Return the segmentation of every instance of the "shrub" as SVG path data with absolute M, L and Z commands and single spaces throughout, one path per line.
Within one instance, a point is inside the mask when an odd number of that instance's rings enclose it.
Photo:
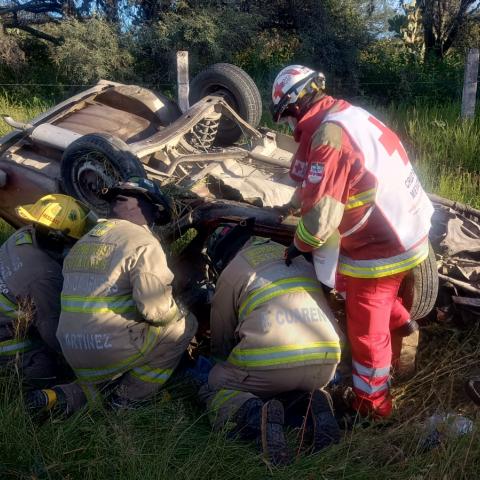
M 115 27 L 101 19 L 93 17 L 87 21 L 80 21 L 73 19 L 63 22 L 58 25 L 52 25 L 48 28 L 64 39 L 63 45 L 57 46 L 49 44 L 49 56 L 56 69 L 56 78 L 59 83 L 76 84 L 93 84 L 101 78 L 116 80 L 122 80 L 128 75 L 128 71 L 132 64 L 132 58 L 130 54 L 122 45 L 122 36 Z

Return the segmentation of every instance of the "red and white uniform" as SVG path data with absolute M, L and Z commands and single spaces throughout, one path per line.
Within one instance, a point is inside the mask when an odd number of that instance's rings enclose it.
M 398 137 L 377 119 L 364 110 L 341 100 L 326 96 L 314 104 L 300 120 L 293 135 L 300 144 L 291 167 L 291 177 L 300 184 L 293 201 L 301 208 L 301 218 L 294 239 L 296 247 L 302 251 L 312 251 L 320 247 L 338 229 L 341 238 L 338 272 L 345 277 L 348 327 L 352 350 L 354 373 L 354 389 L 357 395 L 357 406 L 362 413 L 373 412 L 379 415 L 388 415 L 391 409 L 388 382 L 391 360 L 390 328 L 396 328 L 408 320 L 408 313 L 401 305 L 397 297 L 399 286 L 406 272 L 421 263 L 428 255 L 428 234 L 433 207 L 421 186 Z

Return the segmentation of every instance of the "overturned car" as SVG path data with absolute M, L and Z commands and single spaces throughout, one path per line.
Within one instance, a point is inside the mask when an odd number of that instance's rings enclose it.
M 293 217 L 282 220 L 275 208 L 288 202 L 295 190 L 287 171 L 297 147 L 292 137 L 259 127 L 262 111 L 261 96 L 253 80 L 240 68 L 229 64 L 215 64 L 195 77 L 190 85 L 190 108 L 182 112 L 177 104 L 166 97 L 141 87 L 101 80 L 97 85 L 57 105 L 29 123 L 20 123 L 9 117 L 3 118 L 14 130 L 0 139 L 0 216 L 13 225 L 19 226 L 13 209 L 20 203 L 34 202 L 42 195 L 53 192 L 64 192 L 82 200 L 100 216 L 106 213 L 106 205 L 99 194 L 118 181 L 134 177 L 147 177 L 157 183 L 173 197 L 173 217 L 159 232 L 170 241 L 179 237 L 193 227 L 198 235 L 176 260 L 180 273 L 177 288 L 181 291 L 205 278 L 206 272 L 199 255 L 206 237 L 221 221 L 240 222 L 247 218 L 256 217 L 255 232 L 285 244 L 291 242 L 297 220 Z M 479 225 L 480 213 L 472 209 L 432 196 L 437 212 L 432 240 L 436 250 L 440 253 L 446 279 L 461 289 L 465 283 L 473 294 L 477 288 L 462 276 L 447 276 L 447 265 L 458 265 L 455 255 L 464 252 L 445 249 L 452 217 Z M 401 289 L 401 295 L 414 320 L 424 317 L 434 308 L 438 289 L 437 260 L 432 249 L 428 260 L 407 275 Z M 182 262 L 190 267 L 182 269 Z

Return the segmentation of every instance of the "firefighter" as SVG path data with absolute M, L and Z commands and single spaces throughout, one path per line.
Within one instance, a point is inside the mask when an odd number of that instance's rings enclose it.
M 18 217 L 29 224 L 15 232 L 0 248 L 0 364 L 5 365 L 16 359 L 18 354 L 19 363 L 27 386 L 43 386 L 55 381 L 57 373 L 57 363 L 60 346 L 55 336 L 60 314 L 60 296 L 63 282 L 62 267 L 64 250 L 72 245 L 86 230 L 88 209 L 73 198 L 64 195 L 54 194 L 45 196 L 32 205 L 19 206 L 16 210 Z
M 29 400 L 32 409 L 50 408 L 69 414 L 88 404 L 97 404 L 107 397 L 107 407 L 124 408 L 135 405 L 158 391 L 171 376 L 196 331 L 197 323 L 193 315 L 184 315 L 173 298 L 171 285 L 173 276 L 167 265 L 166 256 L 158 239 L 150 228 L 159 221 L 160 208 L 167 213 L 168 204 L 156 185 L 147 179 L 134 178 L 102 193 L 110 208 L 109 219 L 101 221 L 74 246 L 65 260 L 63 269 L 64 283 L 61 298 L 61 313 L 57 335 L 63 354 L 77 376 L 77 382 L 56 386 L 52 389 L 36 391 Z
M 299 184 L 295 194 L 284 210 L 300 209 L 301 216 L 292 245 L 285 252 L 287 263 L 303 252 L 319 252 L 327 240 L 337 237 L 339 256 L 334 264 L 344 279 L 346 292 L 347 325 L 353 360 L 354 406 L 361 415 L 388 416 L 392 408 L 388 384 L 392 357 L 391 330 L 405 336 L 419 328 L 398 299 L 399 286 L 407 272 L 425 260 L 429 253 L 428 235 L 433 208 L 414 171 L 403 146 L 396 135 L 370 113 L 343 100 L 335 99 L 325 94 L 325 78 L 323 74 L 300 65 L 293 65 L 282 70 L 275 79 L 272 92 L 272 114 L 275 122 L 286 122 L 294 128 L 294 138 L 300 144 L 291 164 L 290 176 Z M 330 251 L 335 253 L 335 248 L 329 245 Z
M 333 377 L 340 358 L 340 343 L 333 315 L 328 306 L 312 265 L 302 258 L 291 267 L 286 267 L 283 258 L 284 247 L 266 238 L 252 237 L 248 227 L 225 225 L 218 228 L 209 240 L 208 253 L 215 271 L 220 272 L 211 306 L 211 341 L 212 355 L 218 362 L 209 373 L 208 384 L 200 389 L 200 395 L 206 403 L 215 429 L 220 429 L 230 421 L 235 426 L 233 430 L 243 439 L 256 439 L 261 443 L 265 457 L 273 465 L 286 465 L 290 460 L 283 429 L 284 421 L 284 408 L 274 396 L 291 391 L 312 392 L 311 409 L 314 432 L 314 451 L 318 451 L 332 443 L 340 441 L 339 427 L 335 420 L 329 395 L 323 389 Z

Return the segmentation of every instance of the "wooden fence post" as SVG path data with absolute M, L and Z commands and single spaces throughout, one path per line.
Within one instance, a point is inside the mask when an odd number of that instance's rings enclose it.
M 188 51 L 177 51 L 177 94 L 178 104 L 180 109 L 183 114 L 189 109 L 189 74 Z
M 461 114 L 464 119 L 468 118 L 473 119 L 475 115 L 476 94 L 477 90 L 477 83 L 479 63 L 479 49 L 473 48 L 468 51 L 465 68 L 464 82 L 462 100 L 462 109 Z

